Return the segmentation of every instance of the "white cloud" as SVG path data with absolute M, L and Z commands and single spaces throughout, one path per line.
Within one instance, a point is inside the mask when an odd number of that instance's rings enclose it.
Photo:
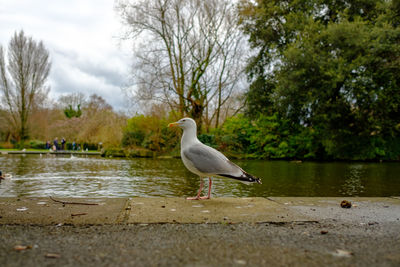
M 0 43 L 6 48 L 14 32 L 23 29 L 26 35 L 31 36 L 36 40 L 42 40 L 50 52 L 52 63 L 52 68 L 48 82 L 51 87 L 50 96 L 55 99 L 61 95 L 73 92 L 82 92 L 88 95 L 95 93 L 105 98 L 117 110 L 124 108 L 124 97 L 120 88 L 128 82 L 128 76 L 131 57 L 128 50 L 119 44 L 118 36 L 121 28 L 117 15 L 114 11 L 114 0 L 71 0 L 67 1 L 49 0 L 0 0 Z

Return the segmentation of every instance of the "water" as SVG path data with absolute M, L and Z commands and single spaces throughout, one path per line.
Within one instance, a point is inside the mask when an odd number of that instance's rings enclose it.
M 85 157 L 58 155 L 0 155 L 0 170 L 13 175 L 12 179 L 4 180 L 0 183 L 0 196 L 7 197 L 33 196 L 85 197 L 169 196 L 180 197 L 196 195 L 199 185 L 199 178 L 187 171 L 179 159 L 108 159 L 92 156 Z M 281 161 L 248 160 L 235 162 L 249 172 L 262 178 L 263 185 L 256 184 L 248 185 L 226 178 L 217 178 L 213 180 L 213 197 L 243 197 L 296 196 L 365 196 L 371 197 L 400 195 L 400 163 L 316 163 L 312 162 L 296 163 Z

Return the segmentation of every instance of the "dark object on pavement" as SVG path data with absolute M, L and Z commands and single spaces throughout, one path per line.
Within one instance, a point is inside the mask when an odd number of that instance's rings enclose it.
M 45 257 L 48 258 L 59 258 L 62 256 L 60 254 L 54 253 L 49 253 L 45 254 Z
M 342 208 L 351 208 L 352 206 L 351 202 L 347 201 L 348 200 L 343 200 L 340 205 Z

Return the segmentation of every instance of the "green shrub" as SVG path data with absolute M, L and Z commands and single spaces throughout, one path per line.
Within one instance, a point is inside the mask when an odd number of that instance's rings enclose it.
M 98 150 L 98 146 L 99 146 L 98 144 L 88 143 L 84 142 L 83 144 L 79 144 L 81 145 L 81 149 L 86 150 L 86 149 L 91 150 Z
M 29 148 L 36 149 L 46 149 L 46 143 L 42 141 L 38 140 L 31 140 L 29 143 Z
M 241 114 L 227 119 L 224 124 L 222 128 L 216 132 L 219 134 L 219 138 L 222 143 L 222 147 L 224 150 L 233 151 L 240 153 L 252 153 L 253 147 L 251 138 L 254 134 L 255 128 L 252 122 L 249 118 L 245 117 Z
M 161 118 L 152 116 L 138 115 L 128 119 L 126 127 L 123 131 L 122 146 L 125 147 L 139 147 L 148 149 L 153 151 L 160 152 L 170 151 L 174 149 L 178 142 L 179 138 L 179 129 L 168 129 L 168 123 L 174 121 L 167 118 Z
M 1 143 L 0 144 L 0 149 L 10 149 L 14 148 L 14 145 L 8 142 L 3 142 Z
M 215 139 L 215 135 L 213 134 L 199 134 L 198 137 L 199 140 L 203 143 L 211 147 L 217 147 L 216 141 Z
M 143 140 L 144 142 L 145 135 L 143 131 L 138 130 L 136 131 L 125 131 L 123 134 L 122 141 L 122 145 L 126 147 L 131 146 L 138 146 L 142 145 Z
M 101 155 L 101 156 L 106 157 L 125 157 L 126 155 L 123 149 L 119 148 L 107 148 L 105 149 L 104 149 Z

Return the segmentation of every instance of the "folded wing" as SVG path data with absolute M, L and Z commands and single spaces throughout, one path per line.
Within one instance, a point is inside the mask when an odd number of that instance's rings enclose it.
M 254 182 L 261 183 L 261 180 L 249 174 L 232 162 L 227 158 L 220 152 L 210 147 L 200 143 L 191 146 L 183 151 L 184 156 L 191 161 L 194 167 L 199 171 L 207 175 L 213 175 L 227 177 L 247 182 Z

